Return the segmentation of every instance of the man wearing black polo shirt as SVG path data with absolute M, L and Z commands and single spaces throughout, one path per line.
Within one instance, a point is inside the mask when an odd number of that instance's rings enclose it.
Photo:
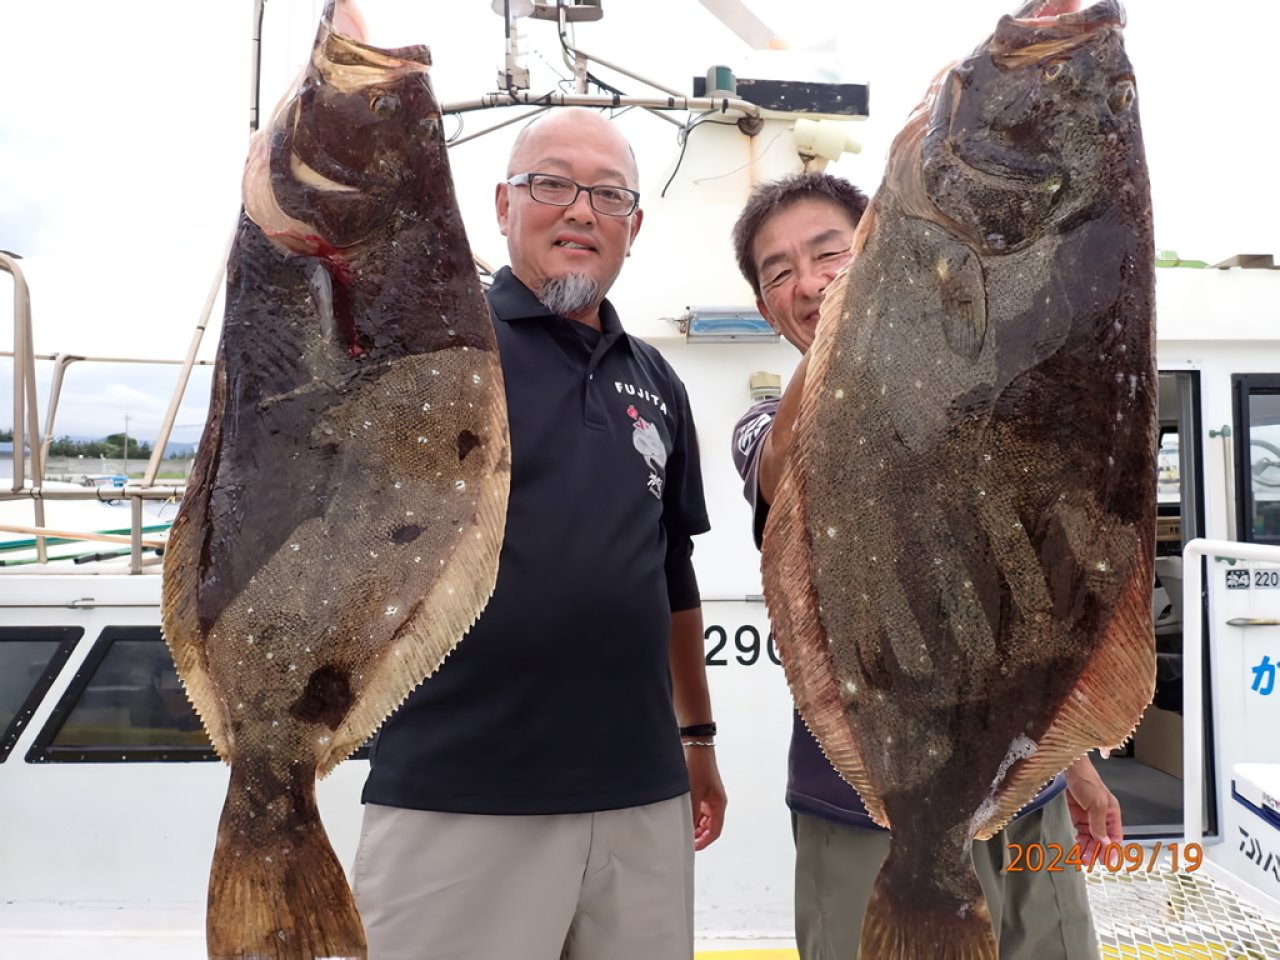
M 853 184 L 826 174 L 787 177 L 758 187 L 734 226 L 734 244 L 740 269 L 756 294 L 759 312 L 793 345 L 805 354 L 781 400 L 766 400 L 751 407 L 734 428 L 732 454 L 744 482 L 744 493 L 753 510 L 753 533 L 758 547 L 792 433 L 824 289 L 849 260 L 851 240 L 868 200 Z M 973 859 L 997 933 L 1002 960 L 1091 960 L 1098 955 L 1083 875 L 1073 867 L 1051 872 L 1008 872 L 1011 844 L 1048 850 L 1053 843 L 1066 852 L 1078 843 L 1087 860 L 1096 844 L 1122 840 L 1120 807 L 1087 758 L 1083 757 L 1046 788 L 991 840 L 974 842 Z M 797 714 L 791 739 L 786 800 L 792 812 L 796 849 L 795 886 L 796 940 L 802 960 L 852 960 L 857 957 L 862 921 L 876 875 L 888 849 L 888 833 L 871 820 L 853 787 L 839 777 Z
M 606 296 L 642 223 L 635 156 L 617 128 L 596 112 L 552 111 L 518 136 L 495 205 L 512 264 L 498 272 L 489 295 L 506 383 L 513 477 L 496 589 L 481 617 L 446 663 L 386 723 L 374 748 L 353 881 L 373 960 L 684 960 L 692 956 L 693 853 L 718 837 L 726 804 L 711 745 L 714 730 L 703 665 L 703 636 L 690 537 L 708 529 L 694 426 L 684 386 L 655 349 L 627 335 Z

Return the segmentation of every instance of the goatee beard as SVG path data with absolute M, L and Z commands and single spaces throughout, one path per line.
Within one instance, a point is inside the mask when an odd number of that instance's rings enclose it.
M 577 273 L 548 279 L 542 285 L 536 296 L 542 304 L 554 313 L 563 316 L 582 313 L 597 305 L 601 299 L 599 292 L 599 285 L 594 278 L 587 274 Z

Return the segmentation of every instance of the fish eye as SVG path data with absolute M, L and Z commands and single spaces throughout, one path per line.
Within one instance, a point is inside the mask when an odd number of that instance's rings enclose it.
M 1065 69 L 1065 62 L 1059 60 L 1051 62 L 1043 67 L 1043 75 L 1046 80 L 1051 81 L 1055 80 L 1062 74 Z
M 1118 114 L 1128 109 L 1136 98 L 1136 88 L 1131 80 L 1126 79 L 1118 83 L 1112 91 L 1108 99 L 1108 104 L 1113 114 Z
M 383 117 L 388 117 L 393 115 L 398 111 L 400 104 L 399 98 L 393 94 L 385 93 L 377 96 L 373 99 L 370 105 L 370 109 L 376 114 Z

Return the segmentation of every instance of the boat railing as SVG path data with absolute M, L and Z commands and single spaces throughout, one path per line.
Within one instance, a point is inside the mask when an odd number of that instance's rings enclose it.
M 31 300 L 28 285 L 15 255 L 0 250 L 0 268 L 13 277 L 14 350 L 0 352 L 0 356 L 12 357 L 14 389 L 12 478 L 0 481 L 0 501 L 30 501 L 33 508 L 33 525 L 0 525 L 1 532 L 32 534 L 38 564 L 48 563 L 47 541 L 54 538 L 126 543 L 130 546 L 130 573 L 142 572 L 144 547 L 158 545 L 156 540 L 144 537 L 143 502 L 149 500 L 179 500 L 185 493 L 186 483 L 157 482 L 157 475 L 194 367 L 212 363 L 195 359 L 222 281 L 222 264 L 211 287 L 184 360 L 34 353 Z M 70 486 L 53 483 L 46 472 L 62 388 L 68 368 L 77 362 L 180 366 L 180 371 L 150 459 L 140 481 L 126 480 L 123 486 Z M 130 501 L 130 531 L 128 536 L 50 529 L 46 524 L 45 503 L 56 500 Z M 47 413 L 41 430 L 37 391 L 36 360 L 53 361 Z

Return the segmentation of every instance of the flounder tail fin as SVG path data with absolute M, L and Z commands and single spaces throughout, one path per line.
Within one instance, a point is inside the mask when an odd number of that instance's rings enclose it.
M 930 878 L 919 876 L 918 868 L 907 864 L 897 870 L 892 849 L 877 878 L 864 916 L 858 956 L 862 960 L 998 960 L 999 950 L 993 931 L 989 912 L 976 874 L 971 869 L 963 886 L 970 899 L 957 899 L 957 891 L 933 885 Z
M 251 773 L 252 764 L 236 761 L 219 825 L 209 884 L 206 924 L 207 947 L 209 960 L 293 960 L 316 957 L 368 960 L 363 928 L 348 882 L 321 823 L 315 799 L 314 774 L 309 769 L 283 792 L 272 789 L 280 783 L 261 767 Z

